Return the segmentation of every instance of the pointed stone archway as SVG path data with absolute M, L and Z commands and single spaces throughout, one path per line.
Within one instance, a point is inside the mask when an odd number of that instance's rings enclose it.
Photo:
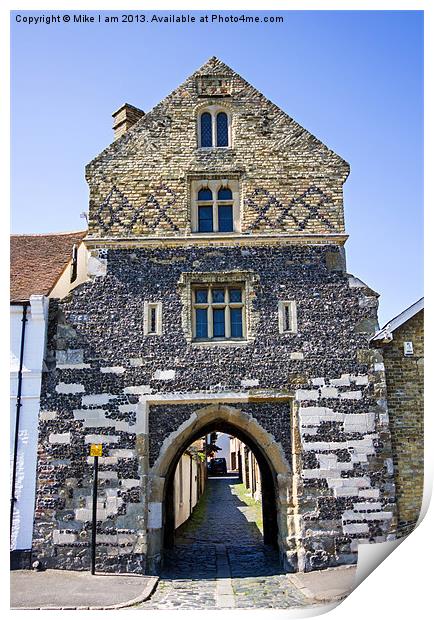
M 172 544 L 174 530 L 172 500 L 173 477 L 178 460 L 187 447 L 196 439 L 214 430 L 231 433 L 241 439 L 254 453 L 258 462 L 263 480 L 264 543 L 274 545 L 278 547 L 284 568 L 290 571 L 296 570 L 297 562 L 296 554 L 291 543 L 294 538 L 294 509 L 292 499 L 292 468 L 282 448 L 270 432 L 264 429 L 248 411 L 248 402 L 239 403 L 235 402 L 227 403 L 217 402 L 214 396 L 212 404 L 189 402 L 194 408 L 190 416 L 164 439 L 160 447 L 158 456 L 147 474 L 146 490 L 148 519 L 147 528 L 147 547 L 148 567 L 152 570 L 157 570 L 161 564 L 164 548 Z M 149 405 L 155 402 L 161 405 L 166 398 L 159 399 L 155 395 L 149 404 L 150 398 L 143 397 L 141 403 L 145 410 L 145 419 L 148 420 Z M 288 432 L 290 432 L 290 420 L 288 416 Z M 290 402 L 288 402 L 288 414 L 290 411 Z M 144 426 L 148 429 L 147 421 Z M 247 401 L 244 394 L 243 401 Z

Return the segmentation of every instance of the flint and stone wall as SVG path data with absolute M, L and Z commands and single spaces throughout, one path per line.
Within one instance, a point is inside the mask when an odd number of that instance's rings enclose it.
M 394 528 L 394 493 L 392 457 L 385 399 L 384 367 L 380 352 L 369 349 L 368 340 L 376 328 L 377 296 L 357 279 L 345 273 L 340 249 L 333 246 L 222 247 L 210 249 L 195 247 L 99 251 L 97 274 L 63 301 L 51 303 L 48 357 L 49 371 L 44 375 L 39 432 L 39 450 L 34 552 L 48 567 L 87 569 L 89 558 L 92 459 L 87 456 L 90 443 L 102 443 L 97 567 L 106 570 L 140 572 L 145 570 L 147 550 L 147 474 L 168 435 L 183 423 L 192 406 L 160 407 L 162 415 L 150 417 L 147 441 L 143 441 L 142 423 L 138 418 L 138 399 L 145 394 L 241 392 L 283 394 L 293 398 L 293 410 L 278 404 L 246 405 L 245 409 L 270 433 L 286 456 L 296 480 L 297 496 L 292 499 L 299 515 L 298 568 L 307 570 L 356 561 L 357 543 L 384 540 Z M 183 304 L 183 274 L 195 272 L 253 273 L 250 302 L 252 336 L 247 342 L 229 346 L 208 346 L 189 342 L 185 332 L 185 308 Z M 143 336 L 144 301 L 162 302 L 162 335 Z M 278 333 L 278 301 L 296 300 L 298 331 L 294 334 Z M 290 437 L 294 419 L 297 437 Z
M 358 542 L 378 542 L 392 535 L 395 527 L 393 469 L 385 396 L 385 378 L 381 352 L 368 349 L 369 338 L 377 328 L 377 295 L 345 271 L 342 190 L 350 166 L 218 59 L 214 57 L 93 160 L 85 170 L 90 189 L 88 250 L 90 279 L 59 304 L 51 304 L 47 365 L 42 391 L 34 552 L 49 567 L 87 569 L 89 556 L 92 459 L 87 456 L 90 443 L 102 443 L 97 567 L 106 570 L 140 572 L 160 553 L 162 498 L 149 481 L 162 485 L 164 476 L 154 471 L 169 453 L 167 443 L 194 408 L 192 403 L 150 407 L 148 423 L 139 398 L 177 394 L 178 401 L 188 394 L 239 394 L 247 402 L 230 414 L 254 427 L 280 465 L 276 485 L 279 519 L 279 547 L 287 569 L 309 570 L 356 561 Z M 247 341 L 206 344 L 192 342 L 190 287 L 196 273 L 198 281 L 245 282 Z M 233 234 L 192 234 L 192 184 L 193 180 L 238 181 L 240 230 Z M 199 148 L 198 118 L 207 105 L 223 105 L 230 117 L 231 139 L 229 148 Z M 144 302 L 162 304 L 162 334 L 144 336 Z M 298 332 L 280 334 L 278 310 L 281 301 L 296 302 Z

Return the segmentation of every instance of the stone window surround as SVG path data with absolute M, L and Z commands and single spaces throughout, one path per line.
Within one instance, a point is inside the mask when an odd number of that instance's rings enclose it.
M 232 115 L 229 109 L 225 106 L 218 103 L 214 103 L 201 106 L 196 113 L 197 141 L 197 148 L 204 151 L 231 149 L 233 147 L 232 132 Z M 213 146 L 209 147 L 201 147 L 201 115 L 206 112 L 210 113 L 212 121 L 212 140 Z M 219 112 L 223 112 L 227 115 L 228 127 L 228 146 L 216 146 L 217 142 L 217 115 Z
M 145 336 L 153 336 L 162 334 L 162 302 L 154 302 L 144 301 L 144 308 L 143 327 Z M 156 327 L 155 331 L 150 332 L 151 326 L 151 310 L 155 308 L 156 315 L 155 317 Z
M 297 333 L 297 310 L 296 303 L 293 299 L 289 301 L 278 301 L 278 314 L 279 334 L 292 334 Z M 290 329 L 285 329 L 286 319 L 285 314 L 288 310 L 290 318 Z
M 252 303 L 255 296 L 255 287 L 259 281 L 259 277 L 254 272 L 248 271 L 227 271 L 223 272 L 183 272 L 178 283 L 182 307 L 182 328 L 188 343 L 195 347 L 224 346 L 244 346 L 254 341 L 255 335 L 257 318 L 252 308 Z M 193 297 L 192 293 L 195 285 L 203 285 L 220 284 L 227 286 L 241 286 L 244 288 L 245 302 L 245 333 L 243 340 L 195 341 L 193 329 Z
M 194 234 L 208 234 L 230 235 L 241 232 L 240 195 L 239 178 L 220 178 L 207 176 L 207 178 L 190 179 L 190 193 L 191 215 L 191 229 Z M 198 229 L 199 225 L 198 218 L 198 199 L 197 201 L 198 192 L 203 188 L 209 188 L 213 195 L 213 212 L 214 228 L 213 232 L 199 233 Z M 220 232 L 217 230 L 218 226 L 218 205 L 217 196 L 218 190 L 222 187 L 228 188 L 232 191 L 233 215 L 233 231 L 229 232 Z

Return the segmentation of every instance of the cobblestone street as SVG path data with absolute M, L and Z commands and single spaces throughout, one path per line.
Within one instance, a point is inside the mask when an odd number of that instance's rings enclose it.
M 151 599 L 135 608 L 146 609 L 262 608 L 291 608 L 309 604 L 308 600 L 292 585 L 282 570 L 277 551 L 264 545 L 262 541 L 262 509 L 260 504 L 252 501 L 245 493 L 245 487 L 235 478 L 209 478 L 205 493 L 190 519 L 179 528 L 174 547 L 166 556 L 166 560 L 157 589 Z

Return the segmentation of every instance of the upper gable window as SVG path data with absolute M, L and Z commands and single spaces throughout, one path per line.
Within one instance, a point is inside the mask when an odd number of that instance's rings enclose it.
M 223 112 L 219 112 L 216 117 L 217 146 L 222 147 L 228 146 L 228 118 L 227 113 Z
M 201 147 L 212 147 L 213 143 L 212 138 L 213 138 L 212 131 L 212 115 L 208 112 L 204 112 L 201 116 Z
M 198 132 L 199 148 L 230 147 L 230 118 L 227 112 L 219 106 L 211 106 L 201 113 L 198 120 L 199 124 Z

